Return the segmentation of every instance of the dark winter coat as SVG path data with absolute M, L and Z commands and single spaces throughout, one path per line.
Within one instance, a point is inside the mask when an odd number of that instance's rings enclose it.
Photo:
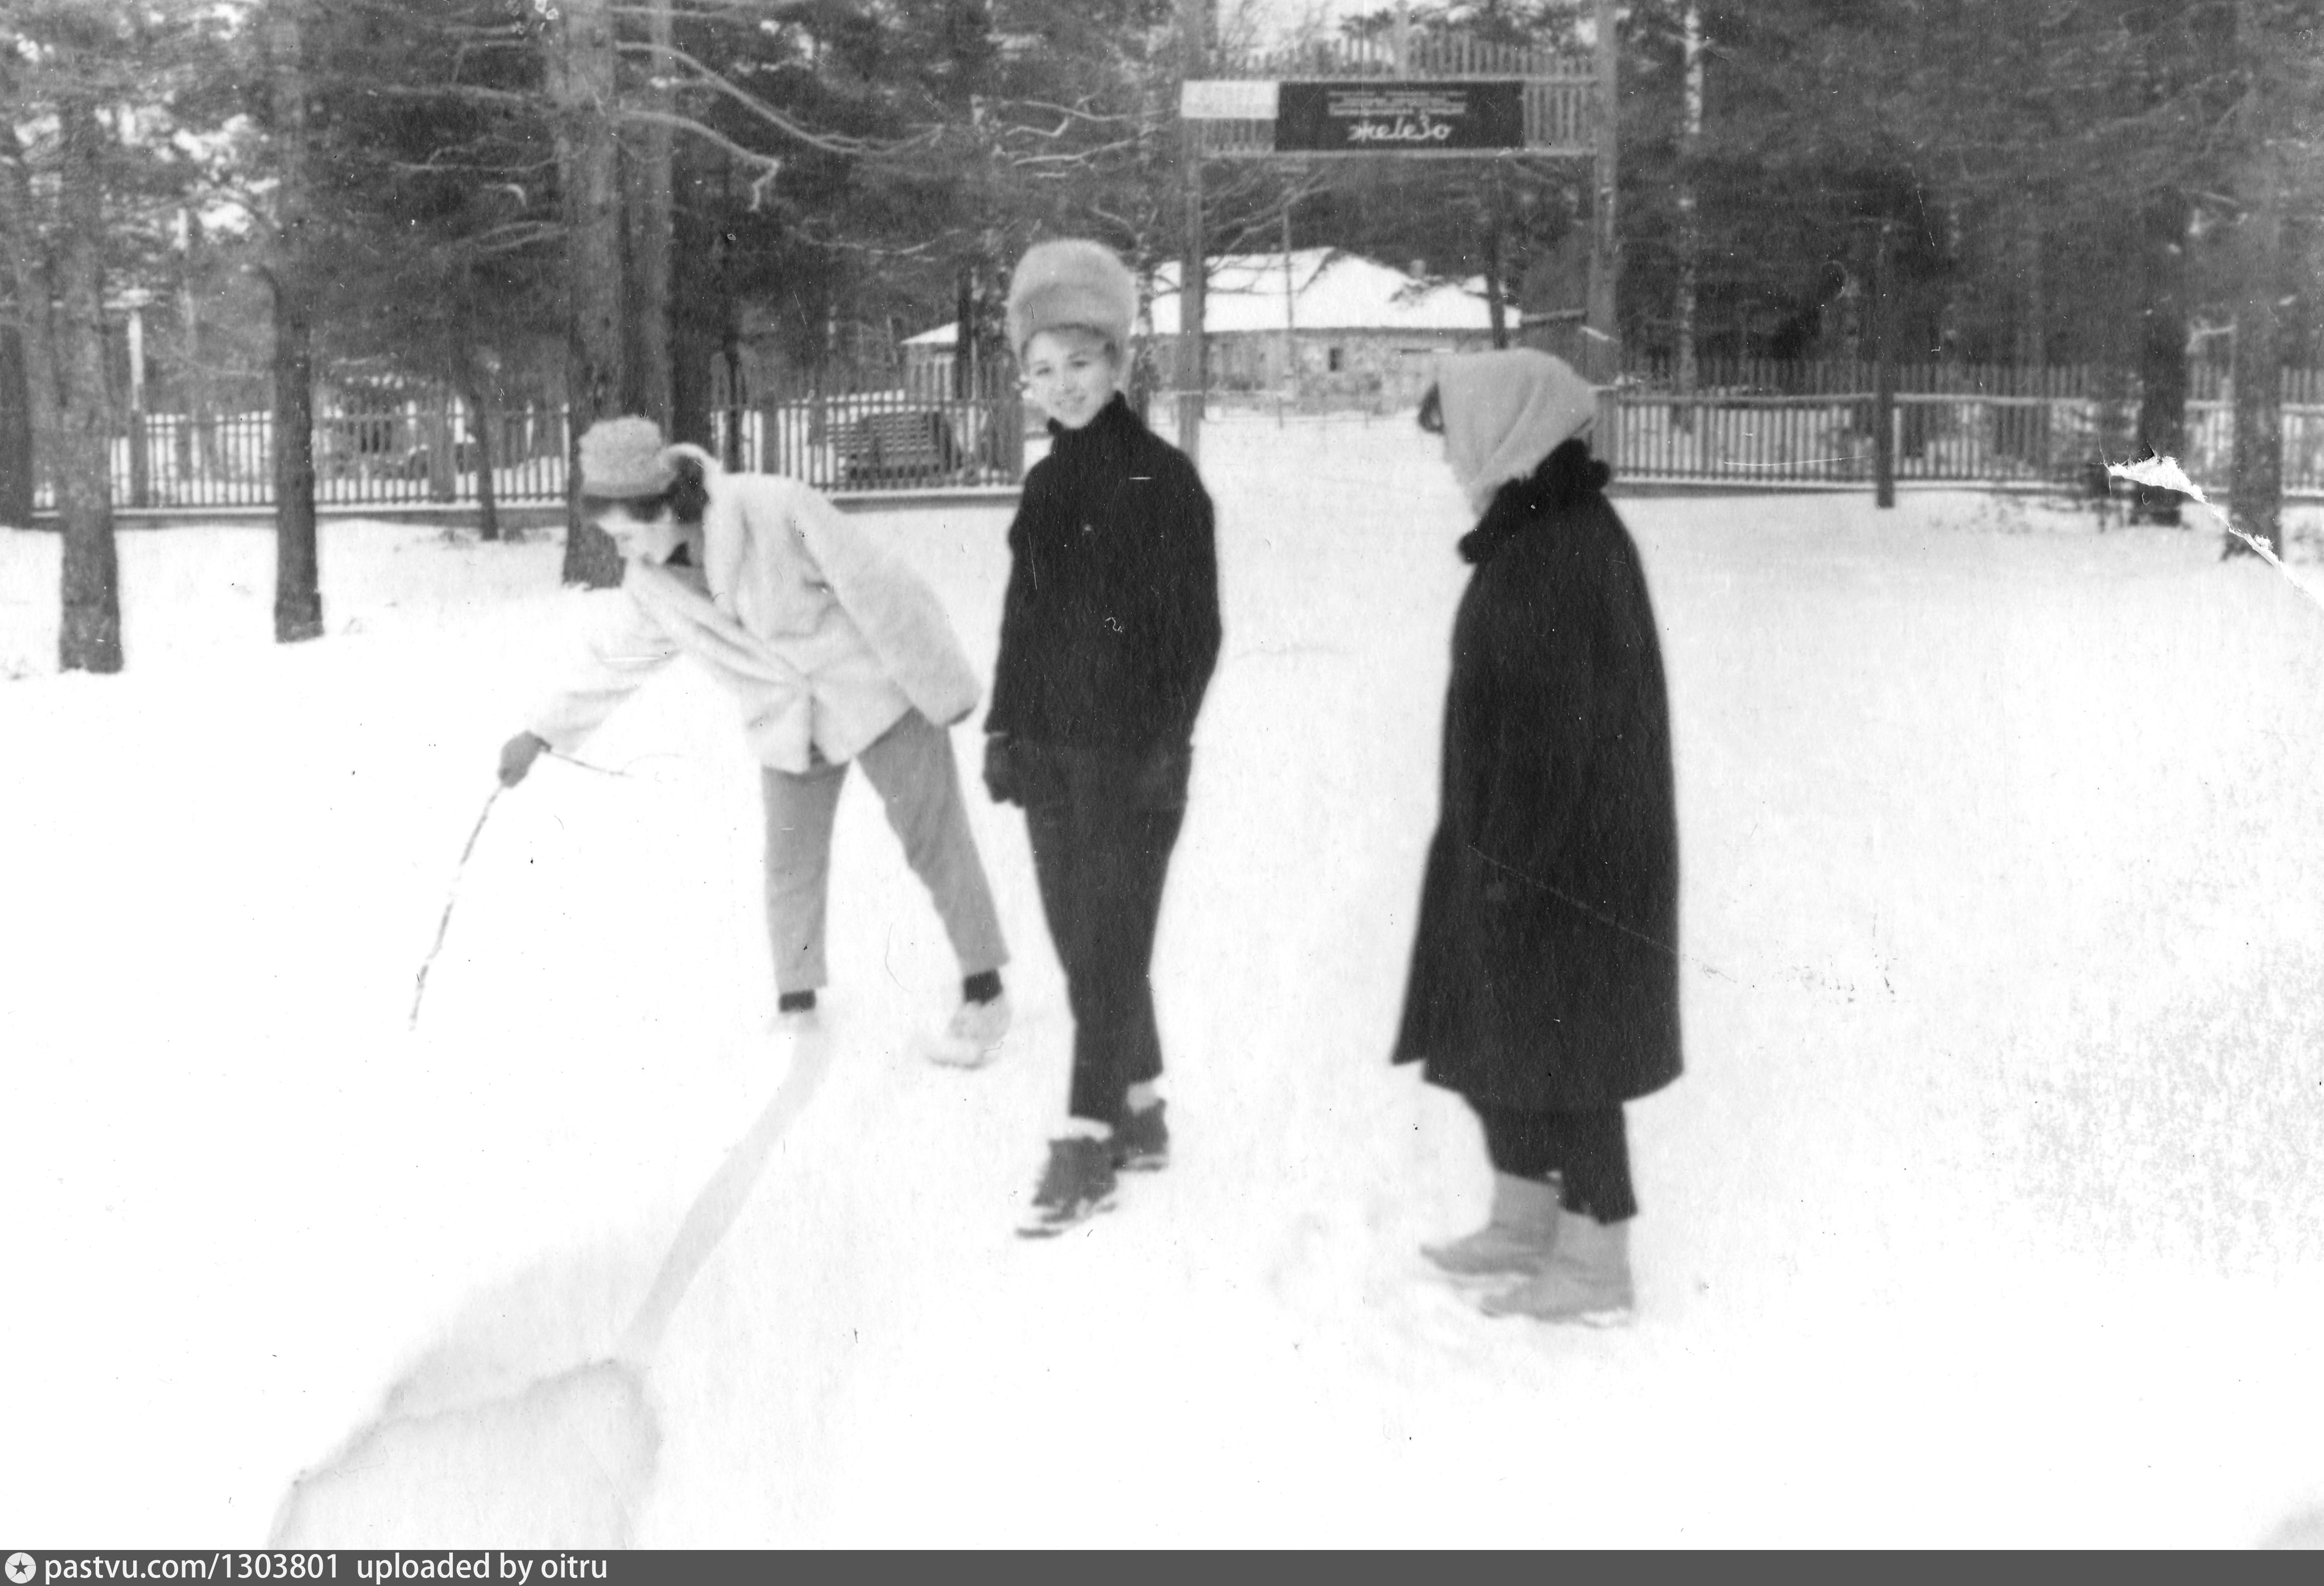
M 1657 635 L 1641 566 L 1628 533 L 1600 489 L 1607 475 L 1579 441 L 1564 443 L 1529 478 L 1505 486 L 1461 549 L 1477 566 L 1457 611 L 1443 745 L 1441 821 L 1429 853 L 1396 1062 L 1424 1061 L 1427 1079 L 1478 1100 L 1535 1111 L 1590 1109 L 1635 1099 L 1665 1086 L 1682 1071 L 1677 972 L 1677 854 L 1667 700 Z
M 1144 750 L 1187 743 L 1216 661 L 1221 638 L 1213 506 L 1190 459 L 1148 431 L 1119 395 L 1078 431 L 1052 424 L 1052 450 L 1028 471 L 1009 539 L 1012 556 L 987 731 L 1048 745 Z

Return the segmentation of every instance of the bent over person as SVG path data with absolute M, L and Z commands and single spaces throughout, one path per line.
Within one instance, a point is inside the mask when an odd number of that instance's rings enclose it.
M 1066 978 L 1074 1030 L 1068 1119 L 1056 1134 L 1021 1234 L 1052 1235 L 1113 1202 L 1117 1173 L 1162 1167 L 1170 1144 L 1157 1084 L 1164 1067 L 1149 972 L 1167 872 L 1188 800 L 1192 733 L 1221 645 L 1212 503 L 1190 459 L 1149 431 L 1120 394 L 1137 291 L 1119 256 L 1093 241 L 1039 243 L 1017 265 L 1008 302 L 1009 332 L 1030 394 L 1049 413 L 1050 453 L 1028 471 L 1009 539 L 1012 557 L 988 728 L 985 780 L 995 800 L 1023 805 L 1044 914 Z
M 818 991 L 827 984 L 825 942 L 831 834 L 848 765 L 861 764 L 942 921 L 962 969 L 962 1001 L 930 1057 L 968 1066 L 984 1061 L 1005 1035 L 1011 1017 L 999 972 L 1009 957 L 968 821 L 947 728 L 973 711 L 981 690 L 938 599 L 918 576 L 805 484 L 777 475 L 730 475 L 698 447 L 668 444 L 651 421 L 632 416 L 595 423 L 579 442 L 585 510 L 614 541 L 625 561 L 623 583 L 581 667 L 535 709 L 527 728 L 503 748 L 502 781 L 519 783 L 543 749 L 577 746 L 646 680 L 679 654 L 693 655 L 736 699 L 747 743 L 760 762 L 766 822 L 766 909 L 781 1028 L 814 1029 Z
M 1677 959 L 1677 854 L 1668 708 L 1661 652 L 1643 570 L 1627 529 L 1602 492 L 1611 475 L 1581 436 L 1595 413 L 1595 392 L 1563 362 L 1535 350 L 1447 357 L 1421 418 L 1443 431 L 1446 459 L 1480 518 L 1458 548 L 1473 570 L 1455 616 L 1443 735 L 1440 821 L 1428 856 L 1396 1062 L 1422 1062 L 1427 1081 L 1462 1094 L 1479 1117 L 1494 1177 L 1487 1226 L 1425 1253 L 1454 1274 L 1518 1280 L 1482 1302 L 1485 1312 L 1604 1325 L 1627 1319 L 1634 1303 L 1627 1237 L 1636 1210 L 1623 1104 L 1668 1085 L 1681 1071 Z

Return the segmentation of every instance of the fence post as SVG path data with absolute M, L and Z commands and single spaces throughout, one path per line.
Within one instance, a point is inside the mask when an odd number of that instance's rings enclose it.
M 1597 388 L 1593 450 L 1600 461 L 1618 472 L 1621 465 L 1620 451 L 1620 405 L 1616 388 L 1609 384 Z

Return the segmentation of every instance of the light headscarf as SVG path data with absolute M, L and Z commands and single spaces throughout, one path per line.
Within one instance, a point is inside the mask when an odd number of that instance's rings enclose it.
M 1596 415 L 1596 390 L 1566 363 L 1548 354 L 1527 348 L 1440 357 L 1436 378 L 1443 424 L 1446 460 L 1474 511 L 1483 513 L 1504 483 L 1528 478 L 1558 445 L 1588 429 Z

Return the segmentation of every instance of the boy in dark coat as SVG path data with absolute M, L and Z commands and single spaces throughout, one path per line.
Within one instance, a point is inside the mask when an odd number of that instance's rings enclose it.
M 1428 1081 L 1461 1093 L 1479 1114 L 1496 1177 L 1491 1217 L 1483 1229 L 1425 1252 L 1443 1267 L 1462 1275 L 1517 1275 L 1522 1283 L 1483 1302 L 1487 1312 L 1603 1324 L 1626 1320 L 1633 1302 L 1626 1234 L 1635 1210 L 1622 1103 L 1665 1087 L 1682 1071 L 1676 964 L 1677 858 L 1667 700 L 1655 626 L 1641 566 L 1628 533 L 1601 492 L 1610 474 L 1578 436 L 1594 413 L 1594 392 L 1563 362 L 1534 351 L 1511 351 L 1445 358 L 1423 422 L 1439 414 L 1449 463 L 1483 517 L 1460 547 L 1475 569 L 1458 611 L 1443 734 L 1441 822 L 1429 853 L 1397 1062 L 1423 1061 Z
M 1169 860 L 1184 819 L 1191 765 L 1191 735 L 1221 645 L 1212 504 L 1189 459 L 1148 431 L 1120 394 L 1137 294 L 1128 272 L 1109 248 L 1086 241 L 1054 241 L 1030 248 L 1013 275 L 1008 310 L 1010 338 L 1032 395 L 1050 415 L 1051 453 L 1028 472 L 1009 539 L 1012 556 L 988 728 L 985 781 L 995 800 L 1023 805 L 1045 914 L 1065 975 L 1074 1029 L 1068 1122 L 1058 1134 L 1021 1233 L 1051 1235 L 1111 1203 L 1118 1171 L 1160 1167 L 1169 1139 L 1155 1085 L 1163 1065 L 1148 971 Z

